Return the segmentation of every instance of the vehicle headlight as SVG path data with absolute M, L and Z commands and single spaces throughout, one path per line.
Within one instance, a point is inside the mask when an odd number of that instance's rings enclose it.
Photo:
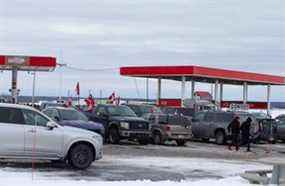
M 130 129 L 130 126 L 128 122 L 120 122 L 120 124 L 121 128 L 129 130 L 127 129 Z

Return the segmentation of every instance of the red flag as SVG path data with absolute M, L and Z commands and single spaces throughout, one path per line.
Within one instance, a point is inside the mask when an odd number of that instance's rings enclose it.
M 80 95 L 80 86 L 78 81 L 75 89 L 77 95 Z

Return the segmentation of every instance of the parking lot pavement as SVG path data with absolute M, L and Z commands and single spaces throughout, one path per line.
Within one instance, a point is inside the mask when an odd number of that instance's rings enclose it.
M 44 179 L 55 179 L 84 180 L 107 181 L 136 180 L 150 180 L 154 181 L 167 180 L 171 180 L 175 181 L 182 180 L 221 179 L 230 176 L 237 175 L 245 170 L 266 169 L 271 168 L 258 162 L 259 158 L 271 156 L 279 156 L 284 155 L 275 149 L 283 149 L 284 145 L 280 144 L 271 146 L 272 152 L 268 154 L 267 150 L 269 146 L 263 145 L 254 145 L 252 153 L 246 153 L 244 148 L 239 152 L 229 151 L 226 146 L 219 146 L 211 143 L 189 142 L 186 147 L 166 146 L 159 146 L 151 145 L 143 146 L 130 143 L 124 143 L 120 145 L 105 145 L 104 150 L 104 158 L 94 163 L 88 170 L 82 171 L 75 171 L 63 164 L 56 164 L 40 163 L 36 164 L 35 176 Z M 28 174 L 32 174 L 31 163 L 2 163 L 0 166 L 0 171 Z
M 240 152 L 233 151 L 229 151 L 227 146 L 223 145 L 217 145 L 213 143 L 204 143 L 196 141 L 194 142 L 188 142 L 185 147 L 178 147 L 174 145 L 170 145 L 160 146 L 152 145 L 142 146 L 134 144 L 126 143 L 121 143 L 124 145 L 105 145 L 104 150 L 105 155 L 126 157 L 131 156 L 138 156 L 163 157 L 179 157 L 196 158 L 194 157 L 203 158 L 221 159 L 234 160 L 255 160 L 266 157 L 271 156 L 283 156 L 285 151 L 285 144 L 274 144 L 276 145 L 268 144 L 258 144 L 260 145 L 252 144 L 252 152 L 246 152 L 246 147 L 241 147 Z

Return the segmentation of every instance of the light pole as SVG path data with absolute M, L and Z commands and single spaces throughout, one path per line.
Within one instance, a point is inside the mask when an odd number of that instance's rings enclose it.
M 60 80 L 59 85 L 60 83 L 59 92 L 59 100 L 63 99 L 62 98 L 62 91 L 63 81 L 63 77 L 62 72 L 59 72 L 60 74 L 59 82 Z M 57 65 L 60 67 L 65 67 L 68 65 L 66 64 L 62 64 L 58 63 Z
M 149 102 L 149 78 L 146 78 L 146 101 Z
M 36 72 L 35 71 L 32 73 L 33 77 L 33 84 L 32 97 L 32 107 L 34 107 L 35 103 L 35 93 L 36 79 Z

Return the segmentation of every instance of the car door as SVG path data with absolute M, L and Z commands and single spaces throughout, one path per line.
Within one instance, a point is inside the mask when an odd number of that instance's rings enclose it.
M 195 115 L 192 122 L 192 132 L 194 136 L 195 137 L 199 138 L 204 137 L 202 134 L 202 128 L 204 128 L 204 121 L 205 113 L 201 112 L 196 114 Z
M 0 148 L 0 156 L 8 156 L 10 157 L 23 156 L 25 155 L 24 148 L 24 119 L 21 110 L 16 108 L 0 107 L 0 139 L 1 143 Z
M 108 113 L 105 106 L 99 106 L 96 110 L 95 116 L 97 117 L 98 122 L 102 123 L 104 126 L 106 130 L 108 127 L 109 119 L 107 118 L 108 114 Z
M 203 121 L 201 127 L 201 135 L 205 137 L 206 138 L 208 138 L 212 136 L 210 135 L 212 132 L 213 126 L 211 125 L 214 125 L 215 115 L 214 113 L 209 112 L 207 113 L 206 113 Z
M 99 117 L 99 113 L 101 109 L 104 109 L 104 106 L 100 105 L 98 105 L 93 112 L 89 112 L 85 111 L 84 114 L 92 121 L 96 122 L 100 122 L 103 120 Z
M 34 156 L 38 159 L 44 158 L 45 159 L 56 159 L 62 157 L 63 153 L 63 128 L 59 126 L 52 129 L 47 127 L 47 122 L 53 122 L 43 115 L 36 111 L 23 109 L 23 113 L 25 121 L 25 150 L 26 156 Z
M 277 125 L 277 133 L 278 139 L 285 140 L 285 121 L 283 120 L 281 121 L 279 121 Z

